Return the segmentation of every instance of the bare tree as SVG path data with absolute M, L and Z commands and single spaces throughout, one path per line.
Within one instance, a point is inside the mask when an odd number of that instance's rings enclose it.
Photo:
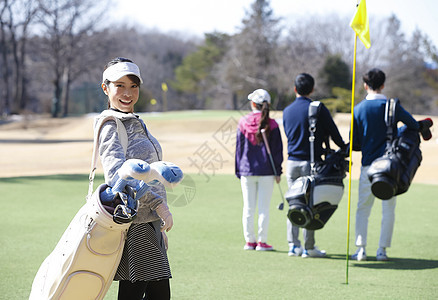
M 224 59 L 226 66 L 226 79 L 234 93 L 239 97 L 246 95 L 252 90 L 258 88 L 264 88 L 272 92 L 276 86 L 276 80 L 275 67 L 278 63 L 276 55 L 277 44 L 281 31 L 279 24 L 279 19 L 274 17 L 269 1 L 265 0 L 255 0 L 242 23 L 242 30 L 231 38 L 228 52 Z
M 94 51 L 91 49 L 85 48 L 83 42 L 93 30 L 101 17 L 103 10 L 106 6 L 105 2 L 89 0 L 38 0 L 42 12 L 40 19 L 44 32 L 44 36 L 47 42 L 46 58 L 50 63 L 53 73 L 53 82 L 54 90 L 52 116 L 58 118 L 62 108 L 61 104 L 64 103 L 63 116 L 67 116 L 68 110 L 70 85 L 73 81 L 83 70 L 87 65 L 83 58 L 89 55 L 83 50 Z
M 4 113 L 8 115 L 10 111 L 18 111 L 23 110 L 27 107 L 28 98 L 26 86 L 27 79 L 26 74 L 26 48 L 27 44 L 29 27 L 33 20 L 37 12 L 37 7 L 33 1 L 17 0 L 13 1 L 3 0 L 0 13 L 1 17 L 0 27 L 1 31 L 2 58 L 5 66 L 3 73 L 3 79 L 5 83 L 5 100 Z M 9 87 L 10 81 L 14 82 L 15 89 L 12 92 Z M 13 63 L 9 69 L 9 57 L 11 56 Z M 10 80 L 10 74 L 13 74 L 13 78 Z M 9 102 L 12 98 L 12 103 Z
M 8 39 L 7 26 L 6 19 L 9 5 L 10 5 L 8 0 L 1 0 L 0 3 L 1 7 L 0 12 L 0 45 L 2 65 L 2 88 L 1 100 L 2 115 L 8 115 L 10 112 L 10 96 L 11 94 L 9 82 L 10 82 L 10 74 L 8 58 L 9 49 L 7 41 Z

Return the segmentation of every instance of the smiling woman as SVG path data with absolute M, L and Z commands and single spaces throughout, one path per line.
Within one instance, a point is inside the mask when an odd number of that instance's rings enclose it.
M 162 184 L 152 185 L 145 195 L 140 197 L 137 214 L 128 231 L 122 257 L 114 278 L 119 284 L 118 299 L 122 300 L 149 299 L 170 299 L 170 283 L 171 273 L 167 255 L 167 238 L 165 232 L 171 230 L 173 223 L 173 219 L 168 207 L 166 197 L 166 190 Z M 142 80 L 138 66 L 128 59 L 124 58 L 116 58 L 108 63 L 103 73 L 102 91 L 108 96 L 108 110 L 103 111 L 96 119 L 95 130 L 99 130 L 96 124 L 106 116 L 110 115 L 118 120 L 103 121 L 99 139 L 99 152 L 107 186 L 114 186 L 117 178 L 117 172 L 127 159 L 138 159 L 150 164 L 162 160 L 162 149 L 158 141 L 149 131 L 145 124 L 134 111 L 134 107 L 139 97 L 139 90 Z M 122 123 L 126 130 L 127 143 L 123 143 L 123 138 L 119 134 L 118 123 Z
M 134 106 L 137 102 L 139 97 L 139 88 L 142 81 L 139 68 L 131 60 L 124 58 L 116 58 L 107 64 L 106 68 L 103 74 L 103 79 L 102 88 L 104 92 L 108 97 L 108 107 L 126 113 L 132 113 L 134 110 Z

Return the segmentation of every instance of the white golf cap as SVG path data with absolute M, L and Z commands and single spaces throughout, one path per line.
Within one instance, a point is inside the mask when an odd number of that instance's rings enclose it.
M 143 81 L 140 75 L 140 71 L 137 65 L 133 63 L 129 62 L 119 62 L 113 65 L 112 65 L 106 69 L 103 73 L 103 83 L 105 80 L 114 81 L 115 81 L 126 75 L 133 75 L 137 76 L 140 80 L 141 84 Z
M 263 104 L 261 103 L 266 102 L 270 103 L 271 102 L 271 98 L 269 94 L 266 90 L 262 89 L 258 89 L 248 95 L 248 100 L 252 101 L 257 104 Z

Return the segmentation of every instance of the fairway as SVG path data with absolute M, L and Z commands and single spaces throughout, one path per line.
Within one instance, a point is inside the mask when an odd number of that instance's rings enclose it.
M 414 184 L 407 193 L 399 197 L 396 212 L 396 222 L 393 243 L 387 254 L 392 258 L 389 262 L 377 262 L 375 258 L 380 228 L 380 200 L 376 200 L 371 216 L 369 229 L 368 262 L 349 261 L 349 285 L 346 284 L 347 198 L 345 193 L 338 209 L 325 227 L 316 233 L 317 245 L 328 252 L 328 258 L 315 259 L 287 256 L 286 227 L 286 212 L 275 209 L 280 200 L 279 192 L 275 188 L 271 208 L 269 242 L 276 248 L 274 252 L 245 251 L 241 223 L 242 200 L 239 181 L 232 175 L 217 175 L 207 178 L 201 175 L 188 174 L 182 185 L 169 192 L 170 207 L 174 215 L 175 226 L 169 233 L 169 256 L 173 277 L 171 281 L 173 299 L 378 299 L 435 299 L 438 292 L 436 282 L 438 278 L 438 238 L 436 234 L 438 204 L 436 200 L 437 185 Z M 53 248 L 73 216 L 83 203 L 88 181 L 86 175 L 58 175 L 51 176 L 12 178 L 0 178 L 3 207 L 9 207 L 3 212 L 1 220 L 0 290 L 3 300 L 27 299 L 33 278 L 40 264 Z M 350 231 L 350 252 L 354 251 L 354 214 L 356 202 L 356 183 L 354 180 L 352 191 L 352 209 Z M 116 299 L 117 283 L 114 283 L 105 299 Z M 96 181 L 96 185 L 104 179 L 99 176 Z M 282 190 L 286 190 L 285 181 Z
M 438 220 L 436 216 L 438 210 L 437 143 L 433 140 L 422 143 L 423 161 L 408 192 L 400 196 L 396 208 L 396 220 L 392 247 L 388 250 L 389 262 L 376 262 L 375 257 L 379 237 L 381 206 L 377 198 L 370 217 L 367 253 L 369 260 L 365 262 L 348 261 L 348 285 L 346 284 L 347 220 L 347 177 L 345 181 L 346 188 L 340 206 L 324 228 L 316 233 L 316 246 L 328 252 L 328 258 L 318 259 L 287 256 L 286 212 L 275 209 L 282 199 L 276 187 L 272 198 L 268 244 L 272 244 L 277 251 L 264 253 L 243 250 L 242 215 L 242 200 L 240 182 L 234 175 L 234 140 L 237 121 L 245 111 L 187 111 L 177 112 L 140 114 L 163 147 L 164 159 L 176 163 L 186 174 L 185 181 L 173 191 L 168 191 L 169 205 L 174 217 L 175 225 L 169 233 L 169 257 L 172 273 L 171 286 L 173 299 L 427 299 L 436 299 L 438 294 Z M 0 184 L 2 211 L 0 222 L 0 299 L 15 300 L 27 299 L 33 279 L 42 261 L 51 252 L 72 218 L 84 203 L 87 190 L 92 147 L 92 116 L 58 119 L 38 119 L 1 125 L 0 136 Z M 354 152 L 353 163 L 350 222 L 350 255 L 354 252 L 354 228 L 360 156 Z M 336 114 L 335 119 L 345 140 L 348 135 L 349 117 L 344 114 Z M 114 283 L 106 296 L 106 300 L 116 299 L 118 283 Z M 281 111 L 270 114 L 281 123 Z M 282 191 L 287 191 L 285 177 L 282 175 Z M 95 187 L 104 180 L 99 174 L 95 181 Z

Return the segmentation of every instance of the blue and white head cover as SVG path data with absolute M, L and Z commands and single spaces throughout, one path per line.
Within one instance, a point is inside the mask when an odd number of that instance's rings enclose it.
M 136 64 L 129 62 L 119 62 L 113 65 L 112 65 L 106 69 L 103 73 L 103 81 L 101 82 L 105 82 L 105 80 L 109 80 L 110 82 L 115 81 L 116 81 L 126 75 L 133 75 L 137 76 L 140 80 L 141 84 L 143 81 L 141 77 L 139 68 Z

